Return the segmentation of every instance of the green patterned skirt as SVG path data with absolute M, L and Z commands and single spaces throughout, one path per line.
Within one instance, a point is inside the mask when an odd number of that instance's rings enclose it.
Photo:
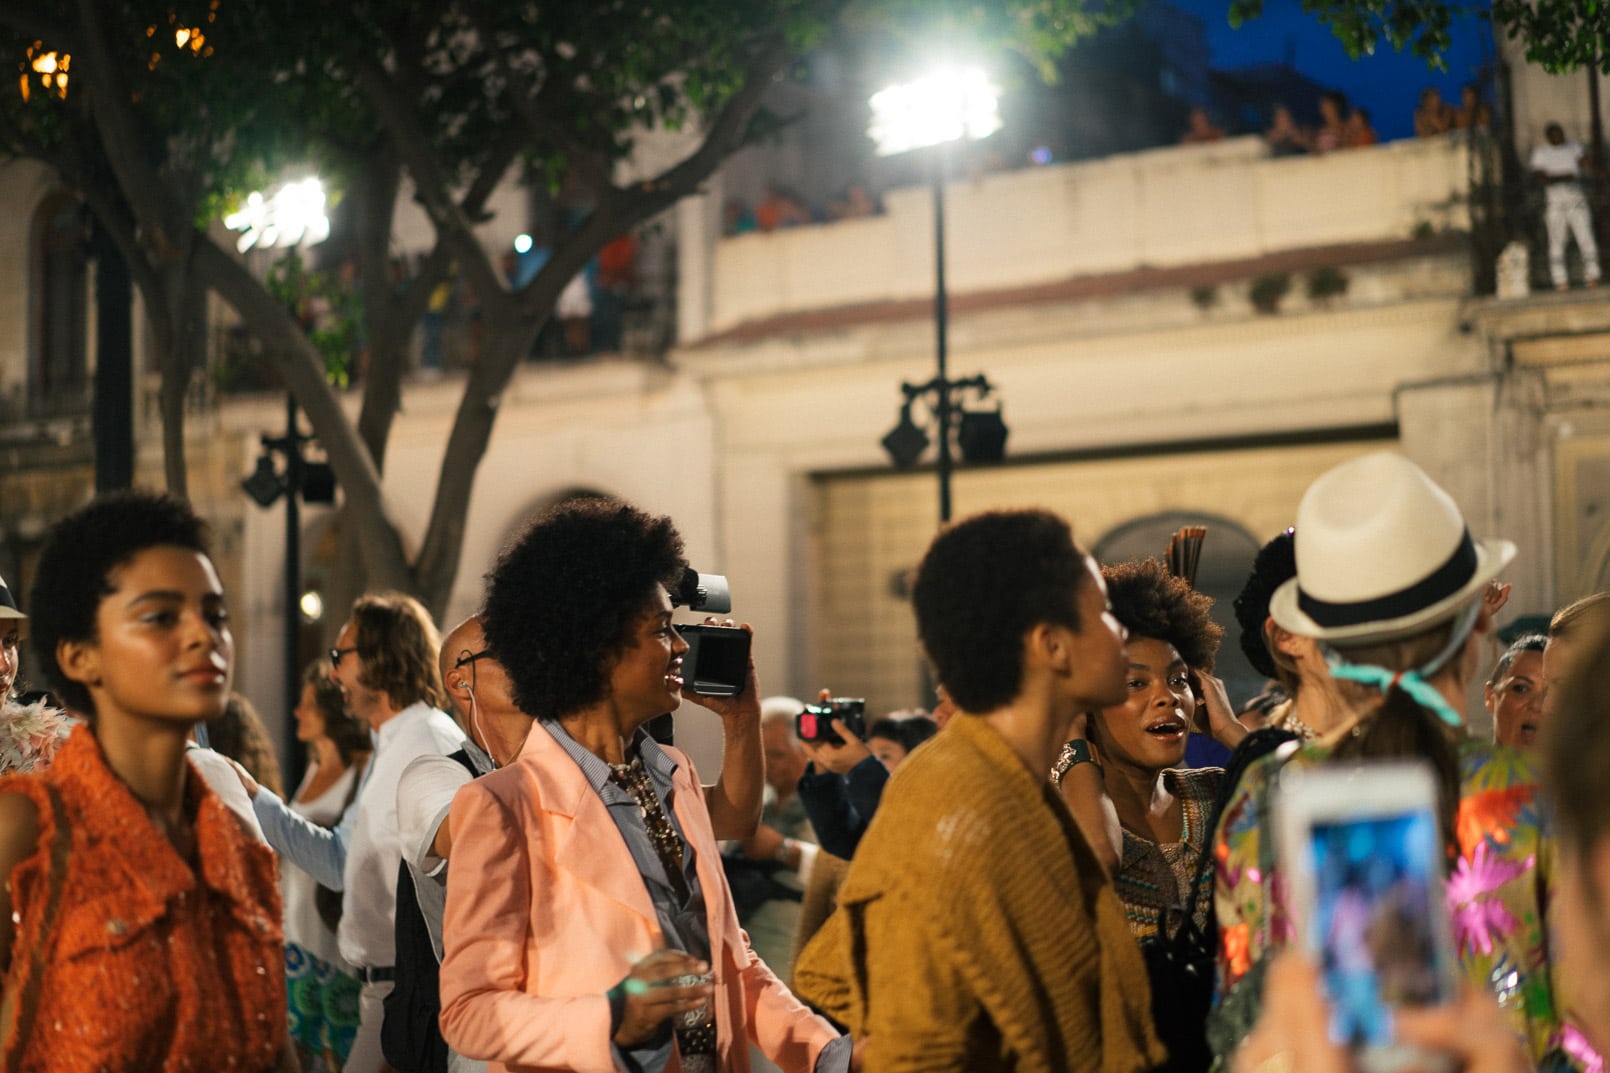
M 294 943 L 288 943 L 285 948 L 290 1036 L 297 1044 L 317 1054 L 330 1054 L 343 1064 L 351 1049 L 359 1022 L 360 982 L 332 964 L 312 955 Z

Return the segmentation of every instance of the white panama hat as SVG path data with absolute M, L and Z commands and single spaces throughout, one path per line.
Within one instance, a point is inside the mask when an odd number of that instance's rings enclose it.
M 1515 544 L 1501 539 L 1473 540 L 1454 500 L 1416 465 L 1395 452 L 1377 452 L 1343 463 L 1318 478 L 1304 494 L 1297 513 L 1295 543 L 1297 576 L 1277 589 L 1270 600 L 1270 615 L 1285 630 L 1320 640 L 1390 640 L 1410 636 L 1446 620 L 1470 602 L 1515 557 Z
M 0 620 L 14 620 L 21 619 L 25 620 L 27 616 L 21 612 L 4 579 L 0 576 Z

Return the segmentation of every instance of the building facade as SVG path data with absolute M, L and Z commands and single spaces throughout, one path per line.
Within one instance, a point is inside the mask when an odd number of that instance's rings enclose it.
M 1596 289 L 1505 300 L 1473 296 L 1469 142 L 1448 137 L 1307 157 L 1270 159 L 1256 138 L 954 179 L 947 195 L 951 375 L 987 374 L 1010 431 L 1006 461 L 954 474 L 955 514 L 1006 505 L 1045 505 L 1070 517 L 1082 542 L 1108 558 L 1162 551 L 1167 532 L 1188 518 L 1210 525 L 1204 584 L 1226 607 L 1257 546 L 1290 524 L 1303 487 L 1326 468 L 1359 452 L 1388 446 L 1412 456 L 1458 498 L 1474 529 L 1519 543 L 1508 620 L 1610 585 L 1610 415 L 1610 308 Z M 473 493 L 463 560 L 445 620 L 456 621 L 478 606 L 481 578 L 500 547 L 536 509 L 578 489 L 615 494 L 677 519 L 696 567 L 730 576 L 737 618 L 753 623 L 762 690 L 808 696 L 820 687 L 867 698 L 874 711 L 929 703 L 905 585 L 938 520 L 934 469 L 892 470 L 879 441 L 898 416 L 901 384 L 934 376 L 934 228 L 928 187 L 887 191 L 882 214 L 792 230 L 722 237 L 720 177 L 663 223 L 676 237 L 678 344 L 649 360 L 624 355 L 522 366 L 508 389 Z M 92 494 L 86 410 L 56 405 L 74 374 L 72 334 L 41 314 L 77 276 L 58 254 L 61 200 L 47 172 L 19 164 L 0 172 L 12 246 L 30 253 L 0 266 L 0 399 L 0 574 L 24 581 L 45 525 Z M 201 388 L 188 419 L 192 497 L 214 524 L 241 645 L 238 685 L 274 725 L 285 721 L 281 663 L 283 514 L 257 508 L 237 487 L 259 453 L 259 435 L 283 431 L 284 397 Z M 384 482 L 409 542 L 421 538 L 462 381 L 453 374 L 410 382 L 390 442 Z M 135 425 L 141 483 L 160 484 L 160 438 L 136 312 Z M 304 511 L 305 585 L 328 575 L 330 509 Z M 718 763 L 719 723 L 690 709 L 682 731 L 703 767 Z M 308 629 L 311 653 L 340 626 L 341 608 Z M 82 317 L 93 340 L 94 283 L 81 272 Z M 501 244 L 522 227 L 510 208 L 485 240 Z M 1224 667 L 1241 694 L 1255 684 L 1236 664 L 1229 642 Z M 95 354 L 85 342 L 81 380 L 94 376 Z M 587 595 L 557 594 L 554 614 Z

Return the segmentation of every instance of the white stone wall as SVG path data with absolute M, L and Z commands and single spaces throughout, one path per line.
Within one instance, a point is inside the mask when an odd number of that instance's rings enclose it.
M 1267 465 L 1295 477 L 1283 484 L 1198 447 L 1168 455 L 1167 444 L 1403 425 L 1405 450 L 1438 473 L 1487 466 L 1487 456 L 1448 432 L 1448 421 L 1402 405 L 1405 390 L 1420 382 L 1422 399 L 1439 383 L 1487 377 L 1487 354 L 1478 339 L 1458 331 L 1457 278 L 1441 294 L 1377 306 L 1185 320 L 1175 314 L 1189 303 L 1181 294 L 1130 295 L 1137 322 L 1148 309 L 1157 328 L 1119 330 L 1084 316 L 1083 306 L 1020 307 L 962 320 L 953 338 L 952 376 L 986 372 L 1004 403 L 1009 458 L 1047 462 L 968 471 L 956 477 L 956 514 L 1002 502 L 1062 503 L 1091 542 L 1113 526 L 1148 510 L 1201 509 L 1229 515 L 1265 539 L 1293 515 L 1302 484 L 1355 447 L 1281 455 Z M 878 440 L 897 420 L 899 383 L 933 376 L 931 324 L 915 321 L 682 353 L 681 364 L 710 385 L 723 554 L 743 592 L 757 596 L 757 663 L 795 694 L 820 688 L 822 674 L 858 660 L 892 707 L 917 698 L 892 695 L 891 673 L 910 686 L 915 662 L 888 654 L 910 640 L 892 624 L 877 644 L 838 642 L 840 619 L 862 615 L 842 600 L 825 605 L 822 586 L 866 590 L 878 616 L 910 615 L 886 604 L 889 557 L 844 562 L 828 530 L 846 517 L 822 513 L 842 485 L 865 490 L 868 512 L 884 511 L 865 539 L 891 543 L 911 561 L 937 523 L 937 486 L 931 469 L 910 477 L 892 473 Z M 1060 455 L 1163 448 L 1126 471 L 1147 475 L 1130 499 L 1106 500 L 1059 486 L 1087 471 L 1079 465 L 1051 466 Z M 1492 516 L 1486 476 L 1454 489 L 1476 524 Z M 1206 485 L 1186 473 L 1212 475 Z
M 947 278 L 952 293 L 996 290 L 1101 274 L 1260 257 L 1271 253 L 1341 244 L 1406 239 L 1423 223 L 1440 230 L 1466 222 L 1458 202 L 1466 182 L 1465 147 L 1451 138 L 1400 142 L 1317 157 L 1265 158 L 1261 139 L 1248 137 L 1202 146 L 1172 147 L 1082 163 L 1007 172 L 950 182 L 945 190 Z M 722 240 L 715 247 L 709 327 L 712 332 L 779 314 L 929 296 L 934 292 L 934 221 L 930 188 L 917 186 L 885 193 L 886 214 L 765 234 L 753 233 Z

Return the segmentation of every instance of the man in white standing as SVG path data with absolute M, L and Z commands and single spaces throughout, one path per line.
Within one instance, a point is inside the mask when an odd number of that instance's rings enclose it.
M 345 892 L 337 945 L 362 984 L 359 1029 L 344 1069 L 349 1073 L 379 1073 L 387 1068 L 380 1046 L 383 1003 L 394 982 L 394 925 L 398 864 L 403 852 L 397 809 L 397 786 L 405 768 L 421 755 L 445 755 L 463 747 L 465 735 L 443 710 L 446 699 L 436 661 L 441 639 L 427 612 L 416 600 L 398 592 L 360 596 L 329 655 L 351 713 L 369 723 L 375 734 L 375 751 L 356 799 L 334 831 L 318 827 L 297 816 L 275 794 L 248 783 L 255 810 L 269 844 L 324 885 Z
M 1564 256 L 1568 230 L 1575 238 L 1583 264 L 1584 283 L 1595 287 L 1600 279 L 1600 267 L 1589 208 L 1581 183 L 1581 163 L 1585 154 L 1580 143 L 1566 140 L 1561 124 L 1550 122 L 1545 129 L 1546 144 L 1534 147 L 1528 167 L 1545 187 L 1545 220 L 1549 244 L 1549 263 L 1551 279 L 1556 289 L 1563 291 L 1570 285 Z

